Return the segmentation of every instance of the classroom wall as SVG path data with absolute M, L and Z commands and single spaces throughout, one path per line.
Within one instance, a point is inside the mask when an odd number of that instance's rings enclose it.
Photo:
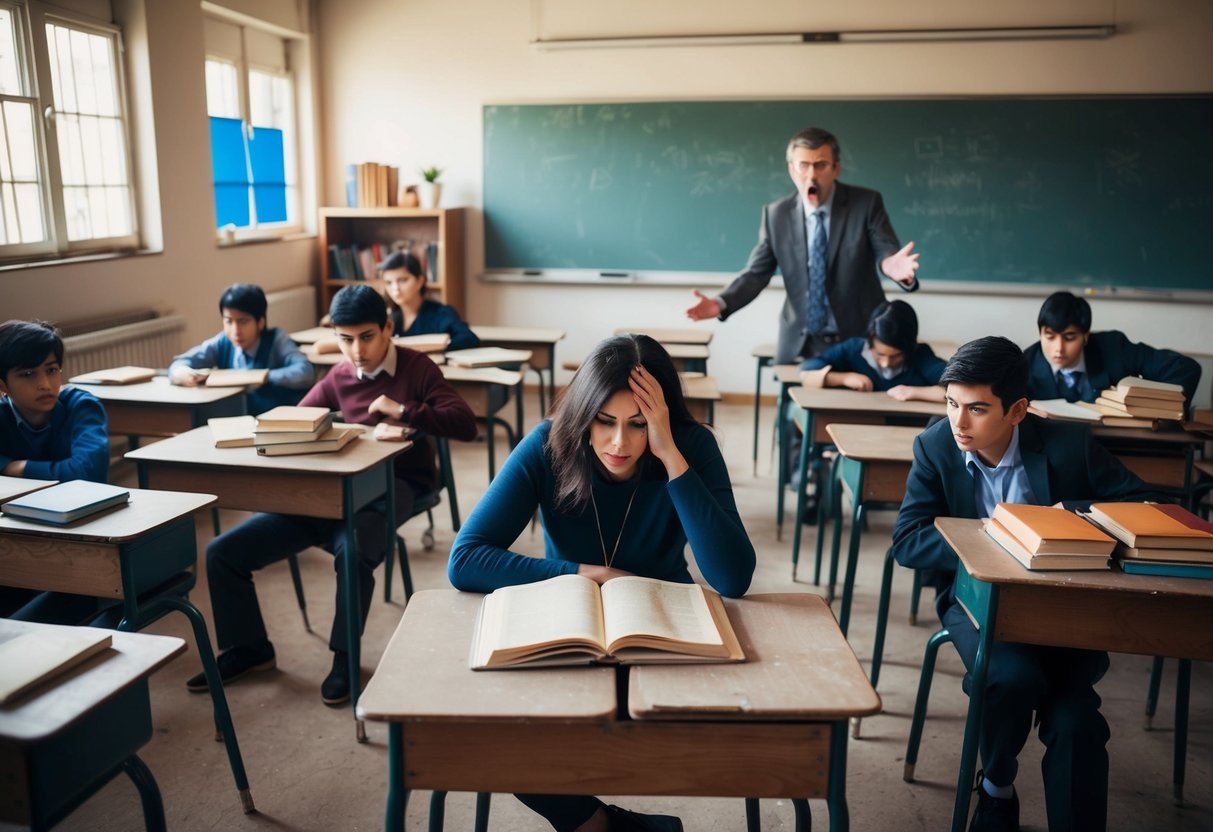
M 689 288 L 564 286 L 543 288 L 478 282 L 483 263 L 481 107 L 486 103 L 574 101 L 957 95 L 1190 93 L 1213 91 L 1213 4 L 1200 0 L 1087 0 L 1065 4 L 1044 0 L 1016 3 L 1015 21 L 973 19 L 972 3 L 917 4 L 930 11 L 906 22 L 898 0 L 868 0 L 846 4 L 844 21 L 834 9 L 823 25 L 877 29 L 892 25 L 934 26 L 1058 24 L 1067 13 L 1090 22 L 1115 22 L 1120 32 L 1108 40 L 699 47 L 541 51 L 528 44 L 534 34 L 610 35 L 616 17 L 634 21 L 645 9 L 603 18 L 587 2 L 584 23 L 574 27 L 560 4 L 522 0 L 364 0 L 358 3 L 319 0 L 317 23 L 324 109 L 324 194 L 331 205 L 342 201 L 344 164 L 368 159 L 400 165 L 406 181 L 420 166 L 444 166 L 444 204 L 472 207 L 468 246 L 468 315 L 473 322 L 560 325 L 570 332 L 559 353 L 566 358 L 582 356 L 616 325 L 684 325 Z M 964 297 L 927 291 L 914 297 L 924 339 L 961 341 L 987 334 L 1004 334 L 1024 344 L 1032 340 L 1039 297 Z M 1097 328 L 1122 328 L 1138 339 L 1191 352 L 1212 352 L 1207 337 L 1213 306 L 1096 298 L 1093 303 Z M 710 366 L 725 391 L 753 390 L 752 345 L 772 341 L 783 290 L 773 288 L 726 323 L 699 324 L 716 329 Z M 685 32 L 720 31 L 745 24 L 737 3 L 710 0 L 685 19 Z M 671 34 L 680 21 L 668 2 L 647 32 Z M 804 27 L 803 3 L 781 4 L 799 15 L 788 24 L 794 32 Z M 923 251 L 922 279 L 930 285 L 930 250 Z M 626 27 L 630 32 L 647 31 L 643 21 Z M 767 15 L 762 22 L 768 30 L 780 21 Z M 1210 401 L 1206 377 L 1201 401 Z M 787 137 L 771 136 L 781 148 Z
M 312 282 L 316 268 L 314 235 L 288 241 L 221 246 L 216 242 L 204 73 L 203 16 L 198 0 L 114 0 L 113 9 L 126 34 L 127 68 L 134 128 L 152 140 L 133 161 L 145 193 L 141 205 L 145 235 L 155 250 L 137 255 L 57 264 L 0 268 L 0 316 L 67 321 L 150 307 L 187 315 L 187 342 L 198 342 L 218 330 L 217 300 L 223 288 L 236 281 L 260 283 L 267 291 Z M 307 6 L 294 0 L 226 0 L 225 6 L 295 30 L 305 30 Z

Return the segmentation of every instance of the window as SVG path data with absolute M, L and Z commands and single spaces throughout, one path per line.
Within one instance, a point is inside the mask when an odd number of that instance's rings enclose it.
M 120 60 L 120 34 L 117 29 L 62 17 L 37 3 L 18 5 L 0 0 L 0 258 L 11 259 L 134 247 L 137 243 L 133 186 L 131 182 L 128 130 Z
M 207 18 L 206 76 L 216 223 L 218 229 L 234 226 L 248 236 L 265 236 L 297 230 L 300 225 L 300 190 L 298 186 L 297 123 L 295 112 L 296 84 L 289 65 L 290 43 L 276 35 L 226 21 Z

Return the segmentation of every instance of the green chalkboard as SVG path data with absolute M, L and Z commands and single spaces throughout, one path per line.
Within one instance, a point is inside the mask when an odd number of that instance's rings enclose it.
M 787 139 L 803 126 L 823 125 L 838 135 L 842 148 L 842 181 L 879 189 L 902 242 L 914 240 L 922 254 L 921 277 L 931 280 L 1066 284 L 1213 291 L 1210 251 L 1213 234 L 1213 97 L 1129 97 L 670 102 L 485 106 L 484 111 L 484 192 L 486 264 L 489 269 L 586 269 L 638 271 L 735 272 L 741 268 L 757 236 L 762 204 L 792 192 L 784 156 Z

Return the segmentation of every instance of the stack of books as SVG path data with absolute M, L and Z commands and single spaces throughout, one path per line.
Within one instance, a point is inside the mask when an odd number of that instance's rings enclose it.
M 1116 386 L 1104 389 L 1094 403 L 1085 405 L 1101 414 L 1105 425 L 1116 427 L 1156 427 L 1155 422 L 1161 419 L 1181 421 L 1184 417 L 1184 394 L 1181 386 L 1137 377 L 1127 377 L 1120 380 Z
M 256 417 L 252 443 L 259 455 L 272 456 L 313 453 L 329 453 L 339 451 L 356 438 L 361 431 L 361 427 L 349 425 L 334 425 L 334 414 L 326 408 L 316 407 L 279 406 Z
M 986 533 L 1029 570 L 1101 570 L 1110 568 L 1110 559 L 1117 541 L 1072 512 L 1056 507 L 1003 503 L 998 504 L 992 517 L 985 527 Z
M 1176 505 L 1149 503 L 1096 503 L 1091 506 L 1086 518 L 1120 541 L 1115 552 L 1123 572 L 1130 573 L 1213 579 L 1213 524 Z
M 346 165 L 346 190 L 348 207 L 364 208 L 397 206 L 398 202 L 399 176 L 399 168 L 374 162 Z

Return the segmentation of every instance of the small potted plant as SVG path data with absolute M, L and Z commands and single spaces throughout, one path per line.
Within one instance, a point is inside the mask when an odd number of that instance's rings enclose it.
M 441 196 L 442 185 L 437 181 L 443 170 L 435 165 L 419 169 L 424 181 L 419 186 L 421 202 L 424 207 L 432 209 L 438 207 Z

